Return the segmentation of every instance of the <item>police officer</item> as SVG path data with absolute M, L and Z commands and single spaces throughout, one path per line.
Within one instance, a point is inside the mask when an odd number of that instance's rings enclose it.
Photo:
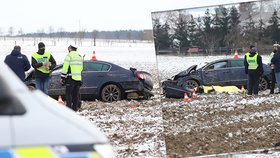
M 247 86 L 248 91 L 247 95 L 252 95 L 253 90 L 255 95 L 259 94 L 258 93 L 259 83 L 260 78 L 263 73 L 263 70 L 262 59 L 260 55 L 258 55 L 257 50 L 258 49 L 254 46 L 251 46 L 250 52 L 246 53 L 244 58 L 245 72 L 247 75 L 248 73 L 248 88 Z
M 50 74 L 50 70 L 51 70 L 56 67 L 56 62 L 52 55 L 48 52 L 45 52 L 45 44 L 42 42 L 41 41 L 38 45 L 38 51 L 32 54 L 31 64 L 32 66 L 35 70 L 35 80 L 36 88 L 41 90 L 42 91 L 46 94 L 48 94 L 48 89 Z
M 273 50 L 270 54 L 268 58 L 268 63 L 271 67 L 271 75 L 272 77 L 270 89 L 270 94 L 274 94 L 275 85 L 276 81 L 274 69 L 274 64 L 271 63 L 271 61 L 274 55 L 277 51 L 277 48 L 278 44 L 274 44 L 273 46 Z
M 271 62 L 274 66 L 275 76 L 278 87 L 278 95 L 280 92 L 280 45 L 277 45 L 277 50 L 272 59 Z
M 62 85 L 66 85 L 66 106 L 76 111 L 78 110 L 79 103 L 80 87 L 82 83 L 82 78 L 83 62 L 82 57 L 75 51 L 77 51 L 77 47 L 73 45 L 70 45 L 68 48 L 69 54 L 65 57 L 61 74 L 61 81 Z

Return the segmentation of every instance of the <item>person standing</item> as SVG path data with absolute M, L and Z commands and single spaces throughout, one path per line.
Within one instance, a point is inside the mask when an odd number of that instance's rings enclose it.
M 76 52 L 78 47 L 71 45 L 68 48 L 69 53 L 66 56 L 64 60 L 63 66 L 61 74 L 61 83 L 62 85 L 66 85 L 65 94 L 66 92 L 66 106 L 70 108 L 75 111 L 77 111 L 79 107 L 80 97 L 80 87 L 82 84 L 82 76 L 83 64 L 83 60 L 81 56 Z
M 48 52 L 45 52 L 45 44 L 42 42 L 41 41 L 38 45 L 38 52 L 36 52 L 32 54 L 32 60 L 31 58 L 32 67 L 36 70 L 34 71 L 35 79 L 36 89 L 40 89 L 43 92 L 48 95 L 48 89 L 50 74 L 50 70 L 51 70 L 56 67 L 56 62 L 52 55 Z
M 274 66 L 274 70 L 277 84 L 278 88 L 278 94 L 280 91 L 280 45 L 277 45 L 277 50 L 272 59 L 271 58 L 271 62 Z
M 258 93 L 259 86 L 259 82 L 260 78 L 263 73 L 263 69 L 262 58 L 257 52 L 257 48 L 253 46 L 251 46 L 250 52 L 246 53 L 244 58 L 245 72 L 247 75 L 248 73 L 248 88 L 247 86 L 248 91 L 247 95 L 252 95 L 252 92 L 257 95 Z
M 270 90 L 270 94 L 274 94 L 275 85 L 276 81 L 275 75 L 274 66 L 271 62 L 272 59 L 274 55 L 277 51 L 277 48 L 278 44 L 274 44 L 273 46 L 273 50 L 269 56 L 268 59 L 268 63 L 271 67 L 271 77 L 272 75 Z
M 5 60 L 4 61 L 17 76 L 23 81 L 25 80 L 25 72 L 29 70 L 31 66 L 29 61 L 25 55 L 21 53 L 21 47 L 17 45 L 16 45 L 10 54 L 6 56 Z

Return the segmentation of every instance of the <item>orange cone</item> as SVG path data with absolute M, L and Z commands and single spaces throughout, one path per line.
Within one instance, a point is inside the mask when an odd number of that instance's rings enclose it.
M 64 105 L 64 103 L 61 96 L 58 97 L 58 102 L 60 105 Z
M 234 57 L 234 59 L 238 59 L 239 57 L 238 58 L 238 54 L 237 50 L 235 50 Z
M 97 60 L 96 56 L 95 51 L 93 51 L 93 55 L 91 60 Z
M 190 102 L 190 100 L 187 94 L 188 93 L 184 93 L 184 97 L 183 101 L 186 102 Z
M 246 92 L 246 91 L 243 85 L 242 84 L 241 91 L 245 96 Z
M 195 89 L 193 89 L 192 93 L 192 97 L 193 99 L 197 98 L 197 94 L 195 93 Z
M 245 89 L 243 85 L 242 84 L 241 91 L 244 92 L 245 90 Z

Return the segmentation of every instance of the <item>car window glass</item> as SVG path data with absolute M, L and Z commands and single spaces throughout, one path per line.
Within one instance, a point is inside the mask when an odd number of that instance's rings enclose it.
M 223 62 L 219 62 L 209 65 L 207 68 L 207 70 L 214 70 L 222 68 L 226 68 L 227 66 L 227 62 L 225 61 L 221 61 Z
M 85 64 L 84 62 L 84 67 L 83 71 L 108 71 L 110 69 L 110 65 L 103 63 L 94 63 L 86 62 Z
M 244 65 L 243 60 L 231 60 L 230 63 L 230 67 L 244 67 Z

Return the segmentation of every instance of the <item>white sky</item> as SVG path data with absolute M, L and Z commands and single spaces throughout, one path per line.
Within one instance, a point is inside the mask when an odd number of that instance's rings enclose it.
M 21 27 L 24 32 L 36 32 L 43 29 L 47 34 L 49 31 L 49 27 L 52 26 L 56 32 L 58 28 L 64 28 L 65 31 L 75 31 L 82 30 L 91 31 L 95 29 L 100 31 L 102 30 L 106 31 L 115 30 L 126 30 L 130 29 L 135 30 L 152 29 L 151 12 L 197 7 L 211 5 L 231 3 L 247 1 L 252 1 L 250 0 L 78 0 L 32 0 L 6 0 L 0 4 L 0 33 L 5 34 L 8 32 L 8 28 L 13 26 L 16 34 Z

